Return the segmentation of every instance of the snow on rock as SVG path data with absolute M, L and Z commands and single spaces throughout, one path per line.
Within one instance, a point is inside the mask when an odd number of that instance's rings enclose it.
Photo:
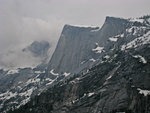
M 42 72 L 40 71 L 35 71 L 36 74 L 40 74 Z
M 46 86 L 52 84 L 56 79 L 57 81 L 58 75 L 56 78 L 52 80 L 48 83 L 47 82 Z
M 99 27 L 91 25 L 87 26 L 88 25 L 75 25 L 67 24 L 67 26 L 77 27 L 86 28 L 99 28 Z
M 104 56 L 104 58 L 109 59 L 110 57 L 111 56 L 108 55 Z
M 96 60 L 92 58 L 90 59 L 88 60 L 92 62 L 93 62 L 97 61 Z
M 82 79 L 78 77 L 78 78 L 75 79 L 79 81 L 80 79 Z
M 90 93 L 88 93 L 88 97 L 92 97 L 90 96 L 94 95 L 94 92 Z
M 121 38 L 124 37 L 124 34 L 121 34 L 120 36 Z
M 112 78 L 112 75 L 110 75 L 106 80 L 106 81 Z
M 87 74 L 89 71 L 87 68 L 86 72 L 83 73 L 83 75 Z
M 113 42 L 114 42 L 118 41 L 118 38 L 123 38 L 124 36 L 124 34 L 120 34 L 113 37 L 110 37 L 109 40 Z
M 28 102 L 30 101 L 30 97 L 27 98 L 21 101 L 19 105 L 17 106 L 16 107 L 16 108 L 20 108 L 20 106 L 24 105 Z
M 36 88 L 32 88 L 24 92 L 19 94 L 19 96 L 23 96 L 27 97 L 32 95 L 32 94 L 35 89 Z
M 54 69 L 53 69 L 49 72 L 53 75 L 58 76 L 59 74 L 58 73 L 54 73 Z
M 36 83 L 40 82 L 40 79 L 38 78 L 31 78 L 33 79 L 29 79 L 26 83 L 26 86 L 32 83 Z
M 40 72 L 42 71 L 35 71 L 36 75 L 37 74 L 45 73 L 45 71 Z
M 19 70 L 17 69 L 13 69 L 15 70 L 10 70 L 6 73 L 9 74 L 14 74 L 19 72 Z
M 132 31 L 132 27 L 128 29 L 126 29 L 126 32 L 131 33 Z
M 150 95 L 150 90 L 143 90 L 139 88 L 136 90 L 138 90 L 140 94 L 144 94 L 144 96 Z
M 130 33 L 134 33 L 132 34 L 135 35 L 138 33 L 146 30 L 146 27 L 142 26 L 141 27 L 137 26 L 139 27 L 135 26 L 131 26 L 133 27 L 126 29 L 126 32 Z
M 17 95 L 16 91 L 15 93 L 9 92 L 7 98 L 6 97 L 7 101 L 9 99 L 17 96 Z
M 115 42 L 119 39 L 117 38 L 112 37 L 108 39 L 111 40 L 109 41 Z
M 44 79 L 47 81 L 52 81 L 52 79 L 48 78 Z
M 129 19 L 130 22 L 138 22 L 143 23 L 144 21 L 144 19 L 134 18 Z
M 63 74 L 65 77 L 71 74 L 69 73 L 64 72 L 64 74 Z
M 142 45 L 149 44 L 150 42 L 150 31 L 148 32 L 144 35 L 133 40 L 125 45 L 122 45 L 121 49 L 122 51 L 130 48 L 134 48 L 138 47 Z
M 100 28 L 98 26 L 97 29 L 92 30 L 89 32 L 96 32 L 100 30 Z
M 28 102 L 30 101 L 31 96 L 33 92 L 36 88 L 32 87 L 32 88 L 24 92 L 17 94 L 22 97 L 23 95 L 24 97 L 24 98 L 17 107 L 16 105 L 16 108 L 18 108 L 23 105 L 24 105 Z
M 98 43 L 96 43 L 96 46 L 98 46 L 94 49 L 91 50 L 97 53 L 101 53 L 103 51 L 104 47 L 100 47 Z
M 81 64 L 84 64 L 85 62 L 86 61 L 82 61 Z
M 9 100 L 9 99 L 17 96 L 17 93 L 16 92 L 14 93 L 8 91 L 4 93 L 1 93 L 0 96 L 0 100 Z
M 140 59 L 140 63 L 141 62 L 144 64 L 148 63 L 147 62 L 144 57 L 143 57 L 139 55 L 132 56 L 135 58 L 139 58 Z

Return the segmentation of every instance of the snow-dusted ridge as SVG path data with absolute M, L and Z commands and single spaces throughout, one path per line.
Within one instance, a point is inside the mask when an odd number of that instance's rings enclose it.
M 6 73 L 9 74 L 14 74 L 19 72 L 19 70 L 17 69 L 12 69 L 14 70 L 10 70 Z
M 99 27 L 98 26 L 90 25 L 77 25 L 69 24 L 64 25 L 67 26 L 75 27 L 84 28 L 95 28 L 99 29 Z
M 144 19 L 136 18 L 132 18 L 128 20 L 131 22 L 138 22 L 143 23 L 144 21 Z

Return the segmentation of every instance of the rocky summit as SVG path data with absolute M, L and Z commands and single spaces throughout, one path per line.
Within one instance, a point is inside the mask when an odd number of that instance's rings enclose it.
M 49 63 L 48 68 L 48 72 L 50 72 L 50 70 L 55 69 L 55 72 L 59 73 L 59 74 L 67 72 L 68 73 L 75 73 L 75 70 L 81 68 L 83 63 L 87 63 L 88 61 L 94 57 L 95 58 L 100 55 L 96 55 L 99 54 L 100 54 L 106 49 L 107 51 L 108 47 L 104 48 L 104 46 L 110 46 L 107 44 L 109 37 L 110 37 L 116 36 L 115 35 L 123 33 L 123 32 L 128 26 L 128 21 L 124 19 L 117 18 L 111 17 L 106 17 L 105 23 L 104 24 L 101 28 L 93 26 L 89 26 L 69 25 L 65 25 L 62 32 L 55 51 Z M 95 50 L 96 54 L 93 53 L 95 47 L 98 47 L 98 50 Z M 93 48 L 93 52 L 92 50 Z
M 4 80 L 6 81 L 11 78 L 12 83 L 4 82 L 11 87 L 2 88 L 3 84 L 0 88 L 0 96 L 1 112 L 16 113 L 150 113 L 150 51 L 150 16 L 145 16 L 135 19 L 126 19 L 111 17 L 106 17 L 104 24 L 101 28 L 91 26 L 87 26 L 65 25 L 62 32 L 55 51 L 45 70 L 40 70 L 39 68 L 29 69 L 21 69 L 9 71 L 1 70 L 0 69 L 1 85 Z

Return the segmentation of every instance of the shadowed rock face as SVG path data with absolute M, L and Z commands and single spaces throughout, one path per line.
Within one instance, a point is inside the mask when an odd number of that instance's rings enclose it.
M 97 46 L 94 44 L 98 42 L 99 46 L 104 47 L 107 43 L 109 37 L 114 36 L 117 34 L 121 34 L 127 27 L 127 20 L 118 18 L 111 17 L 107 17 L 105 22 L 101 29 L 100 29 L 97 27 L 87 27 L 77 26 L 65 25 L 62 32 L 55 51 L 49 63 L 48 67 L 48 71 L 52 70 L 50 69 L 55 69 L 55 71 L 59 73 L 66 72 L 71 72 L 80 67 L 81 62 L 83 61 L 87 61 L 91 58 L 95 57 L 97 55 L 93 55 L 92 50 L 93 49 Z

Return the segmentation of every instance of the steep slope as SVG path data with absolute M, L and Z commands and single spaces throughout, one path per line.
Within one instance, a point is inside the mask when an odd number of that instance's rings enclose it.
M 14 111 L 10 111 L 9 113 L 66 113 L 125 113 L 150 113 L 150 82 L 149 84 L 150 78 L 150 55 L 149 51 L 150 47 L 150 17 L 143 17 L 136 19 L 128 19 L 128 27 L 118 34 L 115 34 L 118 36 L 109 37 L 106 43 L 109 47 L 108 51 L 105 51 L 102 56 L 100 53 L 98 60 L 97 58 L 92 68 L 85 70 L 87 71 L 80 72 L 80 74 L 76 74 L 69 79 L 64 80 L 60 82 L 46 91 L 39 95 L 32 98 L 30 102 L 23 106 L 19 109 Z M 107 46 L 103 47 L 106 48 Z
M 150 87 L 149 82 L 150 76 L 149 78 L 150 71 L 149 73 L 150 64 L 143 65 L 133 58 L 128 56 L 122 57 L 121 53 L 119 56 L 110 63 L 105 63 L 101 64 L 94 68 L 89 71 L 89 73 L 76 78 L 65 83 L 61 83 L 54 87 L 50 89 L 45 93 L 43 93 L 39 96 L 35 97 L 31 102 L 22 107 L 17 111 L 13 113 L 17 113 L 59 113 L 97 113 L 101 112 L 106 113 L 118 112 L 133 113 L 149 113 L 149 109 L 150 105 L 149 103 L 150 97 L 146 93 Z M 117 63 L 116 61 L 122 61 L 121 63 Z M 127 62 L 131 61 L 132 65 Z M 143 71 L 145 71 L 143 78 Z M 140 70 L 136 70 L 140 67 Z M 147 96 L 142 95 L 143 93 Z
M 22 105 L 26 104 L 30 99 L 33 96 L 41 93 L 42 91 L 47 89 L 53 81 L 53 79 L 49 79 L 51 78 L 45 76 L 45 72 L 43 71 L 35 70 L 31 68 L 21 68 L 23 69 L 7 70 L 1 70 L 0 73 L 0 108 L 0 112 L 2 113 L 10 109 L 14 108 L 18 108 Z
M 128 26 L 127 24 L 128 22 L 127 20 L 118 18 L 110 17 L 106 17 L 105 23 L 104 24 L 101 29 L 97 27 L 76 26 L 66 25 L 65 25 L 62 32 L 58 43 L 55 51 L 49 63 L 48 68 L 48 72 L 54 69 L 54 71 L 60 74 L 65 72 L 69 73 L 73 73 L 74 70 L 78 68 L 80 68 L 81 64 L 87 62 L 94 57 L 96 58 L 97 54 L 94 54 L 92 50 L 93 49 L 97 47 L 99 47 L 98 50 L 101 49 L 101 51 L 96 53 L 99 53 L 104 52 L 103 48 L 107 43 L 108 38 L 122 33 Z M 109 47 L 105 48 L 108 49 L 108 48 Z

